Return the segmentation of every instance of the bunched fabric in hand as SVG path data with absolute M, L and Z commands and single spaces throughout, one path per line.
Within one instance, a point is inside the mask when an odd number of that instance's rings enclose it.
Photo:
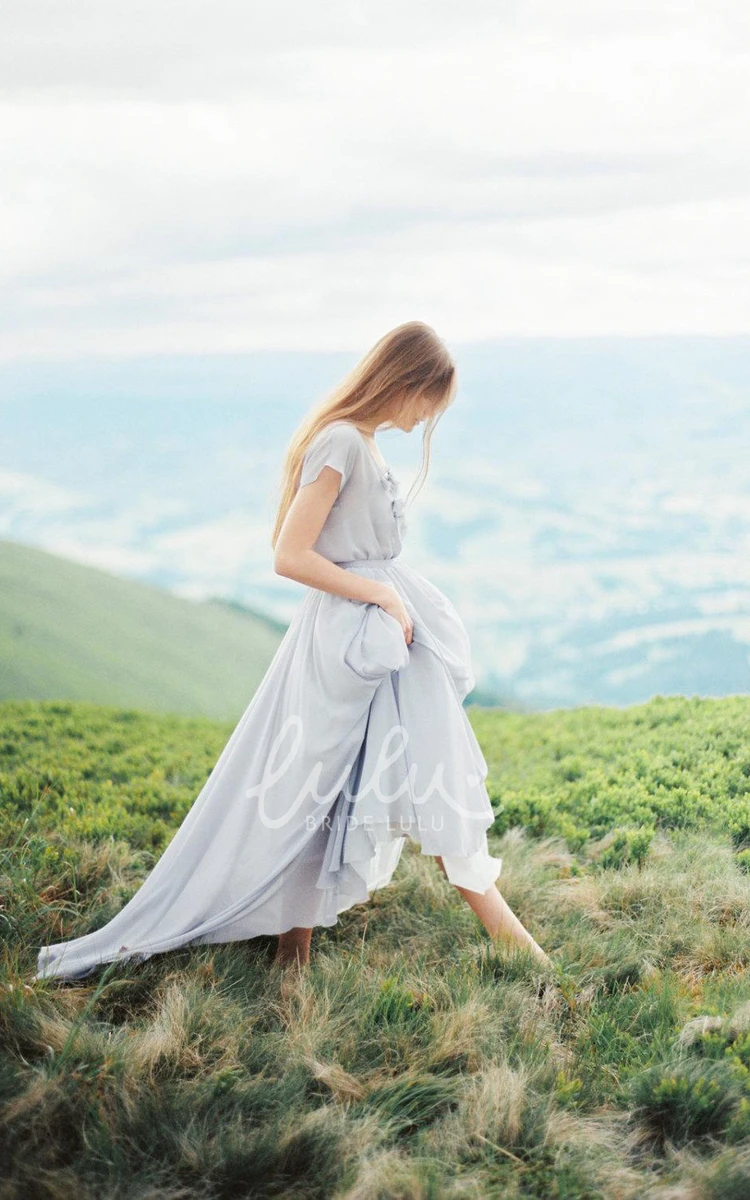
M 342 419 L 319 431 L 305 454 L 299 486 L 308 486 L 327 464 L 341 474 L 340 490 L 313 549 L 345 569 L 386 582 L 399 592 L 413 621 L 413 641 L 407 646 L 400 623 L 378 605 L 308 588 L 260 684 L 174 838 L 130 901 L 99 931 L 40 949 L 36 978 L 81 976 L 114 959 L 138 961 L 187 944 L 217 943 L 285 932 L 293 927 L 333 926 L 341 913 L 390 883 L 408 837 L 427 855 L 441 855 L 451 883 L 482 893 L 500 876 L 502 860 L 489 855 L 486 832 L 494 818 L 485 783 L 487 767 L 462 702 L 474 686 L 469 638 L 455 607 L 443 593 L 401 558 L 406 524 L 400 483 L 391 470 L 378 464 L 361 432 Z

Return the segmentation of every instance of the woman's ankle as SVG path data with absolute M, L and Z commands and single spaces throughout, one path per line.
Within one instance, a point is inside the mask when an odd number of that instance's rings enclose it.
M 297 963 L 301 966 L 305 966 L 309 963 L 312 928 L 302 927 L 294 927 L 278 936 L 278 945 L 274 962 L 281 965 Z

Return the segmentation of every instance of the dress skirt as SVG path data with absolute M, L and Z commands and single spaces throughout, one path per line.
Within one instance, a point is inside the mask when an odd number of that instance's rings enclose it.
M 474 685 L 467 633 L 452 603 L 423 576 L 395 557 L 340 561 L 337 565 L 391 583 L 400 593 L 413 621 L 413 641 L 407 646 L 400 623 L 378 605 L 308 588 L 261 682 L 190 810 L 155 866 L 125 907 L 98 931 L 39 950 L 37 978 L 82 976 L 112 959 L 139 960 L 189 944 L 215 943 L 281 933 L 293 927 L 333 926 L 341 913 L 391 881 L 407 837 L 420 845 L 422 854 L 441 855 L 450 882 L 483 893 L 500 875 L 502 860 L 489 855 L 486 834 L 494 818 L 485 783 L 487 767 L 462 702 Z

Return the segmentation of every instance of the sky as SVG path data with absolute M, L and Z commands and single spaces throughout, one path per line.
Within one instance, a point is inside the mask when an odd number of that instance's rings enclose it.
M 742 0 L 652 0 L 617 6 L 579 0 L 520 3 L 403 0 L 300 2 L 113 0 L 27 1 L 4 7 L 0 21 L 0 362 L 268 351 L 364 351 L 389 328 L 409 318 L 429 321 L 450 345 L 507 337 L 750 333 L 750 155 L 750 10 Z

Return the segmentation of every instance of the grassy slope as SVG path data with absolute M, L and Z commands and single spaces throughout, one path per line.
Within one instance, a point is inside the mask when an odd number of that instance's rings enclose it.
M 69 699 L 238 720 L 258 685 L 284 632 L 277 623 L 218 602 L 195 603 L 139 582 L 125 580 L 30 547 L 6 541 L 0 542 L 0 698 Z
M 117 963 L 79 984 L 29 983 L 38 945 L 95 929 L 117 911 L 164 848 L 223 746 L 232 725 L 75 705 L 23 703 L 0 704 L 3 959 L 0 992 L 2 1152 L 9 1162 L 5 1196 L 138 1196 L 473 1197 L 494 1195 L 551 1197 L 740 1196 L 750 1192 L 750 885 L 747 878 L 750 698 L 707 700 L 672 698 L 623 710 L 589 709 L 530 715 L 469 711 L 490 767 L 489 787 L 498 816 L 490 841 L 504 861 L 499 883 L 507 901 L 557 962 L 558 987 L 537 997 L 538 966 L 492 943 L 428 856 L 408 844 L 393 883 L 315 934 L 310 973 L 285 982 L 269 964 L 274 939 L 185 949 L 132 968 Z

